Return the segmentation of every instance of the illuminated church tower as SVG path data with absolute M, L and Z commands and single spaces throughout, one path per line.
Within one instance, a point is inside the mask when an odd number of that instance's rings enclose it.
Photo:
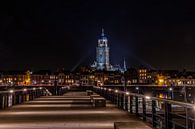
M 109 53 L 108 40 L 104 33 L 104 29 L 102 29 L 102 31 L 100 39 L 98 41 L 98 46 L 96 48 L 96 64 L 97 62 L 96 66 L 97 64 L 96 68 L 99 70 L 110 70 L 110 64 L 109 57 Z

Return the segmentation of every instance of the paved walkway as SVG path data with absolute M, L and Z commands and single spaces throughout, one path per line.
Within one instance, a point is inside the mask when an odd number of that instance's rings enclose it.
M 95 108 L 90 104 L 90 100 L 89 96 L 86 96 L 86 93 L 80 92 L 73 92 L 63 95 L 65 96 L 47 96 L 39 98 L 33 101 L 28 102 L 20 105 L 16 105 L 11 108 L 6 110 L 0 111 L 0 129 L 113 129 L 114 122 L 130 122 L 139 121 L 132 115 L 130 115 L 126 112 L 116 108 L 114 105 L 108 103 L 106 108 Z M 140 120 L 140 124 L 143 124 L 145 127 L 145 129 L 150 129 L 149 127 L 145 126 L 145 124 Z

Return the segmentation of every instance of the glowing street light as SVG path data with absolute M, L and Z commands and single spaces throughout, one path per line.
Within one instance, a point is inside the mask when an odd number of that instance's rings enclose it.
M 126 95 L 129 95 L 129 92 L 126 92 Z
M 14 93 L 14 90 L 9 90 L 9 93 Z
M 115 93 L 118 93 L 118 90 L 115 90 Z
M 173 89 L 174 88 L 169 88 L 169 91 L 172 91 Z
M 111 89 L 108 89 L 108 91 L 111 91 Z
M 136 87 L 136 90 L 139 90 L 139 87 Z
M 145 96 L 146 99 L 151 99 L 151 97 L 149 96 Z
M 33 88 L 33 90 L 36 90 L 36 88 Z
M 26 88 L 22 90 L 25 92 L 28 90 Z
M 39 87 L 40 91 L 42 88 L 43 87 Z

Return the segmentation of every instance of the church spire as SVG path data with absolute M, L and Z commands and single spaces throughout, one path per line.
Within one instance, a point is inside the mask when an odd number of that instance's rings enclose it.
M 124 60 L 124 62 L 123 66 L 124 64 L 123 68 L 124 72 L 127 71 L 126 62 L 125 57 Z
M 102 31 L 101 36 L 104 37 L 105 36 L 104 32 L 104 28 L 102 28 Z

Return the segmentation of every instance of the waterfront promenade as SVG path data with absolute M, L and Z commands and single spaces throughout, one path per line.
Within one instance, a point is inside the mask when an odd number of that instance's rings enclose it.
M 117 108 L 112 104 L 108 100 L 106 107 L 102 107 L 96 108 L 92 106 L 90 96 L 86 96 L 86 92 L 71 92 L 64 94 L 64 96 L 45 96 L 36 99 L 32 101 L 26 102 L 23 104 L 15 105 L 8 109 L 0 111 L 0 129 L 114 129 L 114 122 L 132 122 L 139 123 L 140 128 L 136 129 L 150 129 L 150 127 L 140 120 L 133 115 L 131 115 L 127 112 Z M 132 123 L 132 128 L 135 128 L 133 124 Z M 131 127 L 128 128 L 131 129 Z

